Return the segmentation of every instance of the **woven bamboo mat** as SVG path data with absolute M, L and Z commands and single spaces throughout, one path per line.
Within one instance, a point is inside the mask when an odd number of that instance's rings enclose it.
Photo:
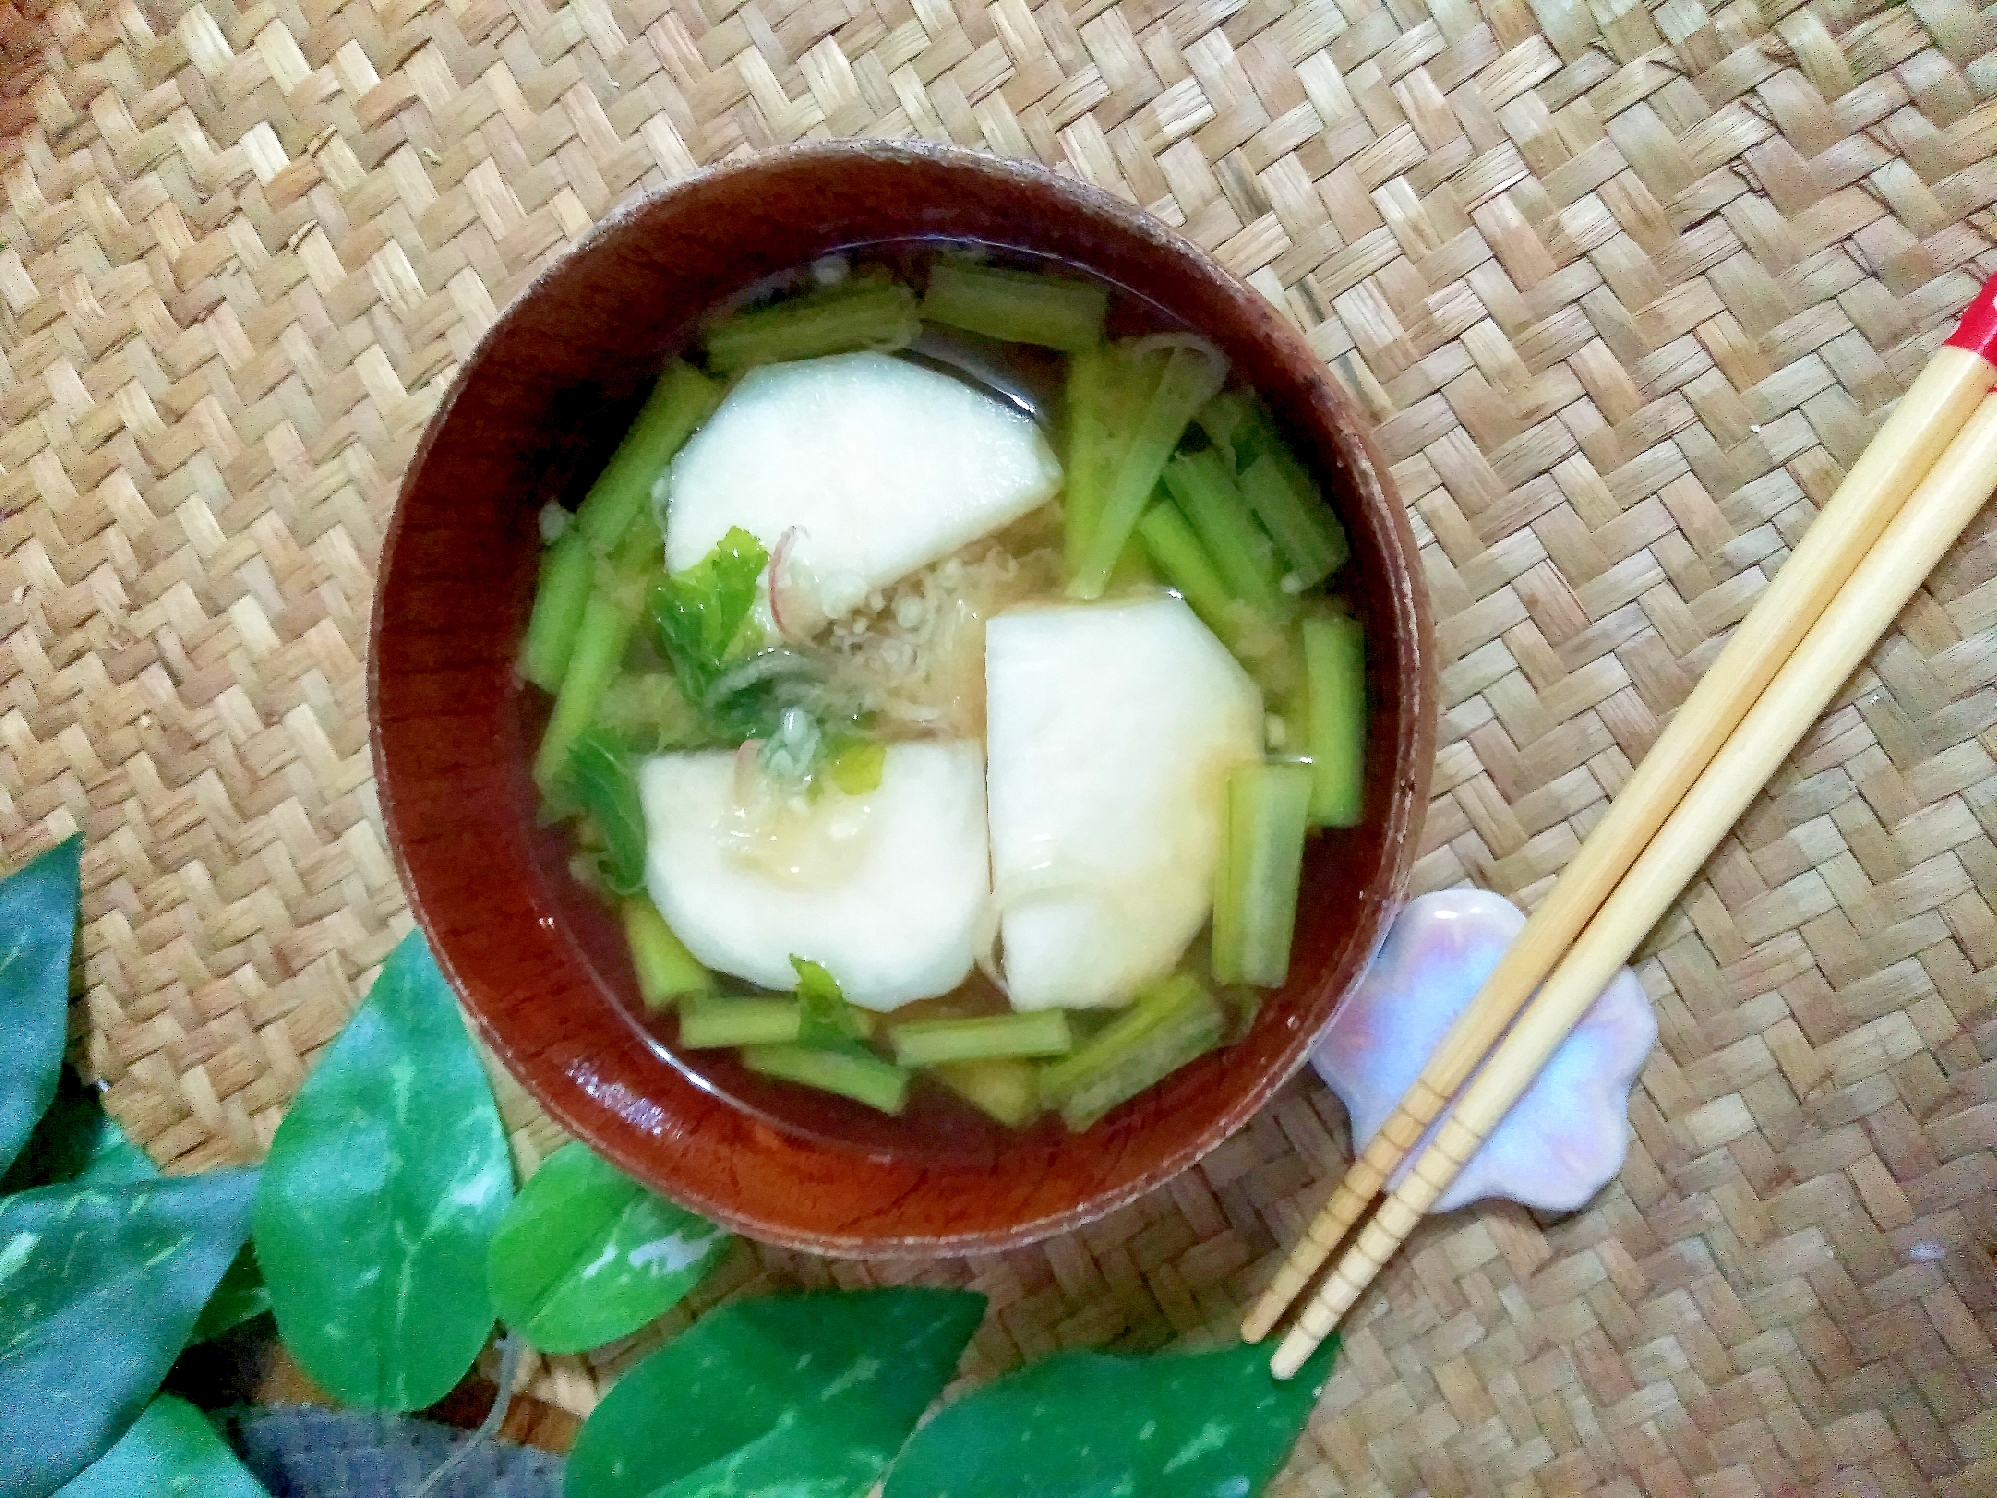
M 362 674 L 372 574 L 400 469 L 461 356 L 534 271 L 618 201 L 703 163 L 803 137 L 919 133 L 1051 162 L 1152 208 L 1285 306 L 1368 410 L 1422 535 L 1443 646 L 1445 721 L 1419 886 L 1476 880 L 1529 902 L 1545 885 L 1996 258 L 1997 23 L 1965 1 L 1303 0 L 747 0 L 256 0 L 30 0 L 0 11 L 0 635 L 0 854 L 9 865 L 77 827 L 88 833 L 79 1046 L 132 1131 L 180 1169 L 259 1155 L 287 1098 L 408 922 L 371 793 Z M 1997 631 L 1997 527 L 1967 538 L 1653 939 L 1642 968 L 1663 1036 L 1632 1103 L 1633 1151 L 1619 1183 L 1571 1218 L 1487 1208 L 1431 1222 L 1354 1315 L 1341 1367 L 1277 1493 L 1997 1494 Z M 1302 1082 L 1196 1172 L 1100 1226 L 1030 1251 L 932 1270 L 993 1297 L 974 1358 L 987 1371 L 1067 1343 L 1150 1345 L 1227 1322 L 1326 1189 L 1346 1146 L 1337 1106 Z M 757 1281 L 861 1281 L 872 1271 L 740 1248 L 717 1292 Z M 537 1367 L 535 1388 L 580 1410 L 632 1354 Z M 516 1089 L 506 1107 L 529 1163 L 554 1139 Z

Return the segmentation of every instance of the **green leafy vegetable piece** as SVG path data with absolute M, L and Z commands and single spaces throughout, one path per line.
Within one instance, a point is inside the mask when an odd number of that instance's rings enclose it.
M 734 1303 L 706 1315 L 687 1332 L 625 1374 L 583 1426 L 566 1468 L 565 1498 L 687 1498 L 763 1494 L 795 1498 L 858 1498 L 878 1479 L 925 1409 L 949 1380 L 983 1312 L 984 1296 L 958 1289 L 898 1288 L 762 1298 Z
M 652 589 L 651 608 L 661 643 L 690 699 L 704 704 L 727 664 L 739 654 L 757 596 L 760 577 L 770 558 L 759 539 L 738 527 L 731 529 L 703 561 L 667 579 Z
M 644 887 L 647 835 L 638 785 L 627 755 L 615 740 L 599 731 L 580 736 L 569 753 L 568 784 L 580 805 L 594 819 L 605 840 L 605 849 L 598 861 L 599 870 L 609 888 L 618 895 L 632 895 Z
M 153 1400 L 117 1444 L 60 1491 L 59 1498 L 269 1498 L 266 1490 L 243 1466 L 198 1409 L 180 1398 L 163 1394 Z
M 246 1244 L 232 1262 L 202 1311 L 189 1340 L 198 1343 L 218 1337 L 271 1309 L 270 1295 L 251 1247 Z
M 857 739 L 844 742 L 831 755 L 827 767 L 831 781 L 840 791 L 850 795 L 864 795 L 878 789 L 883 778 L 887 748 L 886 742 L 875 739 Z
M 244 1238 L 257 1175 L 253 1171 L 224 1171 L 113 1184 L 77 1183 L 41 1188 L 0 1200 L 0 1492 L 22 1498 L 52 1494 L 110 1446 L 138 1414 L 187 1340 L 197 1316 Z
M 0 1173 L 12 1163 L 54 1097 L 64 1047 L 69 985 L 69 965 L 79 897 L 81 835 L 64 840 L 0 883 L 0 1038 Z
M 808 1046 L 840 1048 L 865 1032 L 867 1020 L 844 999 L 843 990 L 834 977 L 819 963 L 793 955 L 790 960 L 799 980 L 796 992 L 803 1010 L 798 1042 Z
M 501 1319 L 542 1352 L 581 1352 L 626 1335 L 670 1309 L 711 1271 L 733 1242 L 728 1233 L 648 1191 L 575 1141 L 553 1154 L 517 1194 L 492 1241 L 488 1270 L 492 1302 Z
M 1086 1351 L 1058 1354 L 984 1387 L 949 1406 L 917 1433 L 887 1479 L 884 1498 L 1252 1498 L 1283 1464 L 1322 1390 L 1337 1350 L 1334 1336 L 1291 1381 L 1279 1382 L 1270 1375 L 1268 1348 L 1244 1344 L 1212 1353 L 1122 1357 Z
M 305 1370 L 350 1405 L 401 1410 L 427 1407 L 454 1387 L 487 1339 L 494 1319 L 485 1281 L 488 1249 L 511 1194 L 511 1164 L 491 1090 L 446 981 L 419 932 L 396 947 L 359 1010 L 309 1076 L 276 1133 L 256 1201 L 254 1241 L 283 1339 Z

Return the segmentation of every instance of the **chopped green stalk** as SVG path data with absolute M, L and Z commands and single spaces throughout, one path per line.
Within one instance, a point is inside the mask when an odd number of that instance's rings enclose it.
M 1081 1131 L 1121 1104 L 1218 1044 L 1226 1020 L 1221 1008 L 1195 978 L 1178 973 L 1140 994 L 1136 1002 L 1078 1050 L 1040 1069 L 1042 1101 L 1058 1107 L 1069 1129 Z
M 637 977 L 640 995 L 648 1010 L 661 1010 L 676 1001 L 712 992 L 712 976 L 691 954 L 649 899 L 641 897 L 625 901 L 622 908 L 623 925 Z
M 680 1010 L 680 1041 L 687 1049 L 710 1049 L 743 1046 L 787 1044 L 796 1041 L 802 1021 L 802 1006 L 793 999 L 754 997 L 701 997 L 684 1004 Z
M 741 1054 L 746 1066 L 761 1074 L 842 1095 L 885 1113 L 898 1115 L 905 1106 L 910 1073 L 856 1046 L 851 1049 L 820 1049 L 794 1044 L 745 1046 Z
M 890 1032 L 897 1062 L 907 1067 L 1005 1057 L 1034 1057 L 1063 1055 L 1071 1049 L 1072 1037 L 1067 1014 L 1057 1008 L 966 1019 L 949 1019 L 918 1021 L 895 1026 Z
M 1311 819 L 1320 825 L 1353 826 L 1360 820 L 1363 806 L 1365 745 L 1367 720 L 1363 629 L 1357 620 L 1343 615 L 1307 619 L 1302 626 L 1307 685 L 1307 748 L 1312 772 Z
M 1033 1120 L 1041 1110 L 1038 1070 L 1031 1062 L 1017 1058 L 996 1058 L 987 1060 L 946 1063 L 929 1068 L 931 1076 L 1007 1128 L 1020 1128 Z
M 520 672 L 527 681 L 551 694 L 559 688 L 589 598 L 594 566 L 593 552 L 573 523 L 543 555 L 539 578 L 523 646 Z
M 613 737 L 600 732 L 586 732 L 576 739 L 567 763 L 567 788 L 598 830 L 602 845 L 597 866 L 605 886 L 618 895 L 632 895 L 644 885 L 647 840 L 646 827 L 636 780 L 627 752 Z
M 1109 348 L 1096 347 L 1075 355 L 1069 362 L 1065 391 L 1067 444 L 1063 502 L 1064 558 L 1070 576 L 1079 567 L 1088 538 L 1101 511 L 1104 456 L 1109 438 L 1105 423 L 1107 386 L 1114 362 Z
M 1133 535 L 1117 562 L 1105 587 L 1105 592 L 1110 595 L 1154 592 L 1161 584 L 1147 548 L 1139 536 Z
M 600 588 L 589 597 L 534 765 L 534 777 L 545 792 L 555 785 L 565 771 L 573 744 L 593 720 L 604 691 L 617 673 L 639 613 L 618 588 Z
M 1138 535 L 1155 566 L 1217 636 L 1226 642 L 1231 632 L 1230 605 L 1233 601 L 1226 586 L 1182 515 L 1168 501 L 1151 506 L 1138 525 Z
M 860 277 L 730 316 L 715 325 L 706 337 L 707 362 L 713 370 L 728 375 L 756 365 L 811 358 L 858 349 L 890 350 L 905 347 L 920 333 L 920 322 L 914 293 L 886 276 Z
M 1083 600 L 1100 598 L 1119 555 L 1132 534 L 1170 456 L 1196 409 L 1210 396 L 1216 383 L 1213 357 L 1199 348 L 1175 348 L 1137 356 L 1132 362 L 1141 367 L 1164 359 L 1156 385 L 1128 429 L 1128 441 L 1120 446 L 1104 485 L 1101 511 L 1086 542 L 1080 567 L 1074 571 L 1068 592 Z
M 1217 898 L 1224 895 L 1228 906 L 1224 916 L 1217 908 L 1212 966 L 1216 981 L 1279 988 L 1287 977 L 1312 788 L 1312 768 L 1296 763 L 1262 763 L 1242 767 L 1230 775 L 1227 788 L 1225 872 L 1217 881 Z
M 1233 596 L 1270 615 L 1280 614 L 1285 605 L 1274 549 L 1243 502 L 1224 458 L 1214 449 L 1177 456 L 1165 466 L 1163 478 L 1168 489 Z
M 676 358 L 667 363 L 629 430 L 578 508 L 574 525 L 597 555 L 607 555 L 622 541 L 634 518 L 645 510 L 653 487 L 676 452 L 718 406 L 724 387 Z
M 1076 354 L 1099 344 L 1108 300 L 1103 289 L 1088 283 L 1034 272 L 1011 270 L 946 259 L 933 265 L 921 309 L 924 318 L 1006 341 L 1038 345 Z
M 1266 453 L 1255 459 L 1239 477 L 1243 497 L 1273 538 L 1289 569 L 1282 584 L 1287 592 L 1300 593 L 1318 584 L 1349 557 L 1349 544 L 1342 528 L 1324 505 L 1316 487 L 1287 454 Z

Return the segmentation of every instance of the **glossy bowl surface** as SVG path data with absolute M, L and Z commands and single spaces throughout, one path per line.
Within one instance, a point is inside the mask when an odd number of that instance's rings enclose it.
M 852 1256 L 904 1256 L 988 1250 L 1030 1242 L 1100 1216 L 1168 1179 L 1236 1130 L 1298 1066 L 1373 952 L 1406 881 L 1426 801 L 1436 722 L 1429 625 L 1413 534 L 1360 423 L 1303 339 L 1266 301 L 1153 218 L 1041 169 L 945 148 L 871 143 L 794 149 L 693 176 L 606 219 L 506 309 L 468 360 L 426 432 L 400 492 L 376 595 L 370 668 L 374 763 L 387 832 L 415 913 L 488 1044 L 554 1117 L 609 1159 L 690 1208 L 766 1241 Z M 1271 407 L 1338 509 L 1356 552 L 1340 583 L 1369 629 L 1370 777 L 1363 825 L 1312 840 L 1289 986 L 1268 999 L 1242 1041 L 1187 1068 L 1077 1138 L 1048 1126 L 976 1147 L 843 1110 L 770 1102 L 677 1063 L 615 997 L 633 982 L 613 925 L 566 880 L 549 834 L 535 832 L 526 766 L 537 715 L 513 670 L 535 579 L 538 511 L 549 498 L 576 498 L 613 447 L 663 356 L 684 345 L 701 314 L 745 285 L 837 249 L 929 237 L 982 242 L 1073 262 L 1131 290 L 1213 339 Z

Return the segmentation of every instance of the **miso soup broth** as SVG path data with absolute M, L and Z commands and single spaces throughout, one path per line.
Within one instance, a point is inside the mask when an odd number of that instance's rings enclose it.
M 912 243 L 869 247 L 758 284 L 707 318 L 695 343 L 667 363 L 618 449 L 576 501 L 542 510 L 540 578 L 521 651 L 524 748 L 539 802 L 535 841 L 568 918 L 648 1034 L 692 1077 L 781 1125 L 880 1142 L 986 1147 L 1018 1129 L 1081 1130 L 1246 1030 L 1262 994 L 1286 981 L 1304 842 L 1320 828 L 1356 825 L 1362 811 L 1365 681 L 1363 629 L 1338 594 L 1347 538 L 1267 410 L 1210 344 L 1125 291 L 1065 266 L 983 247 Z

